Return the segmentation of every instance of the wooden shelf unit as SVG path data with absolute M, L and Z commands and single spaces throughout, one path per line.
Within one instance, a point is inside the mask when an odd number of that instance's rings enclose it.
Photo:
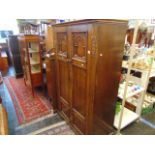
M 119 98 L 122 99 L 122 103 L 121 110 L 118 114 L 115 114 L 115 116 L 114 127 L 118 129 L 117 133 L 120 134 L 120 132 L 123 128 L 127 126 L 131 123 L 140 118 L 142 110 L 143 103 L 145 98 L 146 91 L 148 86 L 149 77 L 150 77 L 154 74 L 153 72 L 151 76 L 151 70 L 153 62 L 155 50 L 154 45 L 151 49 L 153 52 L 153 54 L 149 55 L 145 50 L 145 53 L 140 51 L 140 52 L 137 52 L 138 49 L 139 51 L 138 44 L 136 44 L 136 40 L 138 36 L 138 32 L 140 27 L 141 22 L 137 20 L 134 32 L 133 42 L 130 48 L 130 51 L 128 63 L 126 62 L 128 61 L 123 61 L 122 66 L 122 67 L 127 69 L 127 72 L 124 84 L 124 87 L 118 95 Z M 143 67 L 139 66 L 138 67 L 138 68 L 133 67 L 133 64 L 140 60 L 148 59 L 148 58 L 151 60 L 148 65 L 147 67 L 143 65 Z M 137 85 L 139 89 L 138 90 L 134 89 L 129 94 L 131 86 L 128 86 L 132 83 L 133 86 Z M 135 75 L 133 75 L 132 76 L 131 71 L 140 72 L 141 74 L 141 76 L 139 77 L 135 77 Z M 131 99 L 131 97 L 135 96 L 138 95 L 136 100 L 138 101 L 134 102 Z M 135 57 L 137 58 L 134 57 L 137 53 L 139 54 Z M 133 108 L 133 111 L 129 109 Z M 132 107 L 129 106 L 131 105 Z
M 37 35 L 22 35 L 18 37 L 19 41 L 21 55 L 22 59 L 22 63 L 24 72 L 24 78 L 25 84 L 27 84 L 31 86 L 33 95 L 34 95 L 34 87 L 40 86 L 43 85 L 43 79 L 42 68 L 42 64 L 40 48 L 40 43 L 39 36 Z

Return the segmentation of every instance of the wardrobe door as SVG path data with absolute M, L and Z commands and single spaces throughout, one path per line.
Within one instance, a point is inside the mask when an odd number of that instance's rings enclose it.
M 58 31 L 56 32 L 57 50 L 57 60 L 58 82 L 58 95 L 59 107 L 61 111 L 61 113 L 68 121 L 70 118 L 70 84 L 70 68 L 69 57 L 68 44 L 68 40 L 67 31 Z
M 73 127 L 80 133 L 83 134 L 87 133 L 86 132 L 86 116 L 87 102 L 86 98 L 87 90 L 87 58 L 86 54 L 88 42 L 88 32 L 86 24 L 85 26 L 72 26 L 70 29 L 70 35 L 72 50 L 71 48 L 72 54 L 72 98 L 72 104 L 71 119 Z

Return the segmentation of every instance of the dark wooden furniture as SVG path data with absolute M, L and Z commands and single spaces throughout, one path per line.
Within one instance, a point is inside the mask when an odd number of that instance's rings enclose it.
M 8 47 L 11 54 L 10 53 L 11 57 L 11 60 L 15 70 L 15 73 L 16 77 L 22 76 L 23 74 L 21 59 L 19 45 L 18 40 L 18 36 L 16 35 L 11 35 L 9 36 L 8 37 Z
M 7 71 L 9 66 L 8 65 L 8 59 L 7 55 L 5 51 L 1 51 L 0 54 L 0 70 L 6 72 Z
M 40 49 L 40 40 L 38 35 L 22 35 L 18 37 L 19 41 L 21 56 L 22 63 L 24 74 L 24 78 L 25 84 L 27 84 L 31 86 L 33 95 L 34 97 L 34 87 L 41 86 L 43 86 L 43 80 L 42 67 L 42 63 Z
M 119 20 L 80 20 L 76 21 L 53 25 L 54 29 L 54 40 L 56 51 L 57 74 L 58 100 L 60 115 L 68 121 L 76 132 L 80 134 L 110 134 L 113 130 L 113 126 L 115 111 L 115 107 L 117 96 L 121 66 L 125 36 L 127 28 L 127 21 Z
M 56 88 L 57 90 L 56 85 L 56 66 L 55 57 L 55 53 L 49 53 L 51 54 L 46 54 L 45 58 L 46 70 L 46 79 L 48 94 L 48 96 L 52 102 L 52 104 L 55 112 L 56 109 L 57 111 L 58 106 L 57 108 L 57 93 Z

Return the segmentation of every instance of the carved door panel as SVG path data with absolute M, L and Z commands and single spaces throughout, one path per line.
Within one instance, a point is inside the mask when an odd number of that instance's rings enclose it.
M 72 113 L 71 120 L 73 125 L 77 130 L 83 134 L 85 133 L 86 129 L 86 113 L 87 103 L 86 99 L 87 89 L 87 59 L 86 55 L 87 49 L 88 35 L 87 31 L 83 32 L 83 31 L 81 32 L 73 32 L 71 33 L 72 45 L 72 110 L 71 115 Z
M 68 41 L 67 32 L 57 32 L 57 63 L 58 69 L 58 87 L 59 93 L 58 91 L 59 97 L 59 107 L 62 113 L 66 119 L 69 119 L 70 117 L 70 84 L 70 65 L 68 59 L 69 61 L 68 54 L 69 56 L 68 45 Z

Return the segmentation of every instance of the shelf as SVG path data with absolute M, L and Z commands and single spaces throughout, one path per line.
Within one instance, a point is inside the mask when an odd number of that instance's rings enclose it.
M 32 74 L 39 73 L 41 72 L 40 67 L 31 67 L 31 72 Z
M 40 61 L 35 61 L 34 59 L 30 58 L 30 63 L 31 65 L 35 65 L 40 64 Z
M 143 69 L 132 68 L 130 69 L 138 72 L 146 73 L 150 70 L 145 70 L 147 69 L 143 70 Z M 154 70 L 151 72 L 149 77 L 151 77 L 155 76 L 155 70 Z M 122 63 L 122 67 L 128 69 L 128 66 L 123 64 Z
M 31 73 L 34 74 L 42 72 L 39 70 L 32 70 Z
M 144 88 L 140 86 L 136 85 L 131 86 L 133 87 L 129 86 L 128 85 L 127 92 L 129 92 L 129 91 L 131 92 L 129 93 L 127 93 L 126 98 L 127 99 L 140 93 L 144 91 Z M 125 85 L 121 84 L 120 85 L 118 93 L 119 91 L 118 96 L 120 99 L 123 99 L 124 89 Z M 130 91 L 132 89 L 135 89 L 133 88 L 138 88 L 138 89 L 132 92 Z
M 125 128 L 127 126 L 133 122 L 140 117 L 134 112 L 133 112 L 130 110 L 124 107 L 123 116 L 121 125 L 121 129 Z M 118 129 L 119 122 L 120 116 L 121 111 L 120 113 L 119 111 L 119 113 L 115 115 L 114 122 L 114 127 Z
M 39 51 L 38 50 L 34 50 L 30 48 L 28 50 L 29 53 L 39 53 Z
M 133 58 L 132 62 L 137 62 L 139 60 L 151 58 L 154 58 L 154 56 L 145 54 L 142 55 L 135 58 Z
M 131 104 L 136 107 L 137 107 L 138 103 L 139 105 L 138 101 L 134 100 L 129 100 L 128 98 L 127 102 Z
M 131 67 L 131 71 L 132 70 L 139 72 L 148 72 L 148 69 L 140 69 Z M 127 64 L 126 66 L 123 62 L 122 65 L 122 67 L 128 69 L 129 68 Z

